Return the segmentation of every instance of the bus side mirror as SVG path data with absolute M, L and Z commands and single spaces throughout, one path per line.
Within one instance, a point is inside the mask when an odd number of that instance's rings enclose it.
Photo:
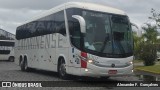
M 139 28 L 136 24 L 132 23 L 131 22 L 131 26 L 133 26 L 137 28 L 139 31 Z
M 85 34 L 86 32 L 86 23 L 83 17 L 79 15 L 72 15 L 72 17 L 78 20 L 80 24 L 81 30 L 80 28 L 81 32 L 81 33 Z

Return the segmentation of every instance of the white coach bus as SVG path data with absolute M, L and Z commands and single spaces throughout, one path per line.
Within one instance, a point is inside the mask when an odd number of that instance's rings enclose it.
M 14 47 L 15 41 L 13 40 L 0 40 L 0 60 L 3 60 L 14 61 Z
M 32 68 L 51 71 L 58 72 L 61 78 L 66 79 L 68 74 L 82 76 L 101 77 L 105 77 L 132 74 L 133 70 L 133 62 L 132 64 L 133 56 L 133 40 L 131 26 L 128 16 L 122 11 L 117 9 L 101 5 L 89 3 L 77 2 L 70 2 L 56 7 L 46 12 L 18 27 L 16 31 L 16 39 L 17 39 L 16 43 L 15 58 L 16 56 L 15 62 L 20 65 L 22 71 L 26 71 Z

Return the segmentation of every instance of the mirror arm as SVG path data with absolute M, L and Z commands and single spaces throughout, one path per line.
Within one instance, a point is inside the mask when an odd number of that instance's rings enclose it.
M 130 24 L 133 26 L 135 26 L 139 31 L 139 28 L 136 24 L 132 23 Z
M 81 30 L 82 33 L 86 33 L 86 23 L 83 17 L 79 15 L 72 15 L 72 17 L 78 20 L 80 24 Z

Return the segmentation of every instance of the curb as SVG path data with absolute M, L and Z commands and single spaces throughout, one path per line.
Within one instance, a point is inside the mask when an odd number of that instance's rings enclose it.
M 156 72 L 148 70 L 136 68 L 134 69 L 137 70 L 147 72 L 156 74 L 160 74 L 160 72 Z

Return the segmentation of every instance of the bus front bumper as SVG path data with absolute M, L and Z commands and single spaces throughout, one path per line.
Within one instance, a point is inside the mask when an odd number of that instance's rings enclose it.
M 133 65 L 127 66 L 129 67 L 119 68 L 112 68 L 104 67 L 100 67 L 90 64 L 88 64 L 88 68 L 80 68 L 80 76 L 84 76 L 97 77 L 103 77 L 107 76 L 105 77 L 110 76 L 119 76 L 132 75 L 133 73 Z M 111 71 L 116 71 L 116 73 L 108 73 Z

